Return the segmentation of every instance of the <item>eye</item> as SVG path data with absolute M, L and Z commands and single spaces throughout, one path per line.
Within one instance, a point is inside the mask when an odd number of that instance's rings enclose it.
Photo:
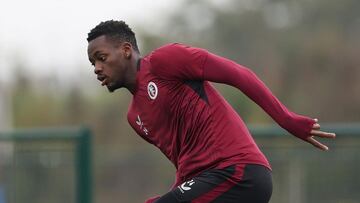
M 106 61 L 106 56 L 102 55 L 103 56 L 99 56 L 99 60 L 103 62 Z

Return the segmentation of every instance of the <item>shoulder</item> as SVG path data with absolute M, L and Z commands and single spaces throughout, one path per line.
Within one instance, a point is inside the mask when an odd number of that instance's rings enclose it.
M 196 60 L 201 59 L 199 58 L 205 59 L 208 53 L 205 49 L 190 46 L 185 44 L 177 43 L 170 43 L 172 44 L 167 44 L 156 49 L 150 54 L 150 61 L 154 70 L 159 68 L 166 67 L 172 66 L 170 67 L 179 66 L 183 66 L 187 64 L 192 63 Z
M 183 50 L 187 48 L 191 48 L 191 46 L 185 44 L 174 42 L 176 43 L 172 43 L 166 44 L 154 50 L 153 52 L 162 51 L 172 51 Z
M 165 59 L 167 61 L 171 60 L 175 60 L 179 58 L 184 57 L 188 54 L 190 46 L 178 43 L 170 43 L 172 44 L 167 44 L 156 49 L 151 53 L 150 60 L 154 62 L 160 62 Z

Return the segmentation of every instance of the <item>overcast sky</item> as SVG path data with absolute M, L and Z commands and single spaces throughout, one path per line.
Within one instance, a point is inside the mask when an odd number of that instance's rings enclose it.
M 136 32 L 136 26 L 151 26 L 173 11 L 183 0 L 131 0 L 127 1 L 121 0 L 104 0 L 100 1 L 86 0 L 34 0 L 30 1 L 22 0 L 10 0 L 6 1 L 2 1 L 0 8 L 0 80 L 5 81 L 9 79 L 10 68 L 13 68 L 14 60 L 21 60 L 27 67 L 29 71 L 35 75 L 45 75 L 49 73 L 55 73 L 67 77 L 75 72 L 73 68 L 88 65 L 88 61 L 86 53 L 87 44 L 86 39 L 88 31 L 101 21 L 112 19 L 121 19 L 126 21 Z

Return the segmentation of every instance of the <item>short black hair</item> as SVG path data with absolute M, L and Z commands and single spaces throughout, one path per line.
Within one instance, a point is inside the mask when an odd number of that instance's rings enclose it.
M 108 20 L 109 21 L 102 22 L 100 23 L 88 33 L 87 41 L 89 42 L 100 36 L 104 35 L 109 37 L 120 42 L 128 42 L 133 46 L 134 50 L 138 52 L 139 54 L 139 51 L 136 40 L 135 34 L 131 29 L 124 21 Z

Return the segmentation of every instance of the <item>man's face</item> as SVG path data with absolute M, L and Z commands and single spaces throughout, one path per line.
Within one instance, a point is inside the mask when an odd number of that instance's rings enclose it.
M 97 78 L 101 83 L 102 86 L 106 85 L 109 91 L 112 92 L 115 90 L 124 86 L 124 82 L 125 76 L 127 59 L 125 57 L 125 51 L 120 44 L 115 42 L 107 37 L 103 35 L 104 36 L 100 36 L 89 42 L 88 47 L 88 56 L 91 63 L 95 68 L 94 72 L 97 76 Z

